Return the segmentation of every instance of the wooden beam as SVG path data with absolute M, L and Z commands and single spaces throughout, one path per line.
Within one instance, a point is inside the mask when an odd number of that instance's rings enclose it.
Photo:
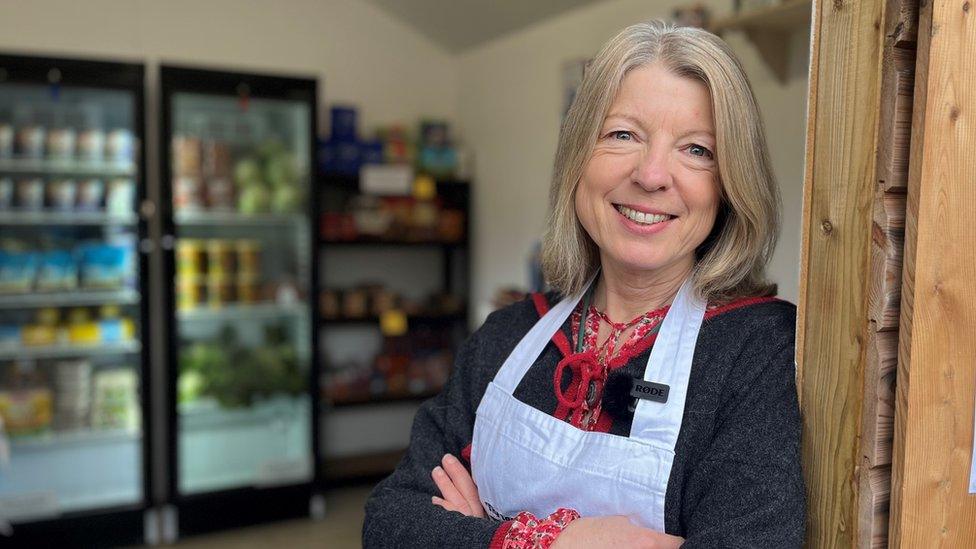
M 971 227 L 976 205 L 976 186 L 972 185 L 976 168 L 971 151 L 976 147 L 976 8 L 970 0 L 931 0 L 922 6 L 918 27 L 918 52 L 908 185 L 899 354 L 897 376 L 895 434 L 892 462 L 891 547 L 973 547 L 976 536 L 976 496 L 968 494 L 970 458 L 973 447 L 973 419 L 976 373 L 976 236 Z
M 886 4 L 883 0 L 852 2 L 837 0 L 814 4 L 807 143 L 797 360 L 804 428 L 802 445 L 808 500 L 807 547 L 852 547 L 859 533 L 858 492 L 861 452 L 859 445 L 868 327 L 869 280 L 873 226 L 873 205 L 877 183 L 877 149 Z

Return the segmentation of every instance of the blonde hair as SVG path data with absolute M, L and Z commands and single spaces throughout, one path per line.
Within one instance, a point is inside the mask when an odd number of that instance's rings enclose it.
M 565 295 L 574 295 L 583 290 L 587 280 L 596 273 L 600 263 L 599 249 L 580 223 L 575 210 L 575 194 L 584 169 L 597 141 L 599 130 L 627 72 L 657 61 L 677 75 L 703 81 L 710 93 L 716 134 L 716 156 L 719 169 L 720 207 L 712 232 L 696 251 L 696 265 L 692 274 L 695 290 L 709 302 L 721 303 L 748 296 L 775 295 L 776 287 L 765 280 L 765 267 L 774 250 L 779 230 L 779 192 L 770 166 L 764 132 L 757 104 L 742 66 L 726 43 L 714 35 L 698 28 L 676 27 L 658 20 L 629 26 L 609 41 L 587 67 L 586 73 L 560 132 L 550 193 L 550 203 L 542 249 L 542 267 L 547 283 Z

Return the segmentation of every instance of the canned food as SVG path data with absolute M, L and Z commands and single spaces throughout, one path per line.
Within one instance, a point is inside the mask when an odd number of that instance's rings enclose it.
M 237 267 L 240 274 L 252 275 L 256 276 L 260 274 L 260 255 L 261 245 L 260 241 L 249 239 L 236 240 L 235 244 L 237 255 Z
M 212 276 L 219 276 L 217 275 L 230 276 L 236 274 L 236 260 L 231 241 L 222 239 L 212 239 L 207 241 L 206 247 L 208 262 L 208 274 Z
M 258 276 L 250 274 L 239 274 L 237 278 L 237 300 L 241 303 L 252 304 L 260 301 L 260 286 Z
M 177 271 L 180 276 L 185 277 L 197 277 L 204 275 L 204 247 L 202 241 L 194 239 L 179 239 L 177 243 Z
M 206 301 L 206 287 L 205 278 L 201 276 L 178 275 L 177 280 L 177 306 L 179 310 L 186 311 L 198 308 Z
M 208 304 L 213 308 L 219 308 L 235 301 L 235 287 L 234 280 L 227 275 L 219 274 L 212 274 L 207 277 L 207 290 Z

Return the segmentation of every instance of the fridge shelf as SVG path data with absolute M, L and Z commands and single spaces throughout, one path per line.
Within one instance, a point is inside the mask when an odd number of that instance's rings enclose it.
M 137 217 L 134 213 L 120 214 L 108 214 L 104 212 L 68 212 L 46 211 L 0 211 L 0 225 L 88 225 L 134 225 L 137 221 Z
M 226 320 L 259 320 L 279 318 L 289 316 L 300 316 L 309 313 L 308 305 L 301 303 L 289 304 L 267 303 L 259 303 L 255 304 L 229 304 L 216 308 L 200 308 L 180 311 L 177 316 L 181 322 L 208 322 Z
M 80 175 L 93 176 L 133 176 L 137 173 L 136 164 L 131 161 L 96 161 L 14 158 L 0 160 L 0 174 L 14 174 L 19 175 L 42 174 Z
M 138 303 L 140 298 L 139 292 L 129 289 L 124 290 L 92 291 L 80 290 L 69 292 L 36 292 L 28 294 L 0 295 L 0 309 L 32 308 L 39 307 L 91 306 L 108 304 L 129 305 Z
M 192 226 L 218 226 L 223 225 L 263 227 L 268 226 L 279 226 L 302 225 L 307 224 L 307 218 L 300 214 L 273 214 L 269 213 L 251 214 L 245 214 L 233 212 L 200 211 L 202 212 L 177 212 L 174 216 L 175 225 Z
M 35 435 L 11 438 L 10 443 L 12 452 L 43 449 L 50 450 L 72 447 L 108 444 L 131 441 L 137 441 L 142 437 L 138 431 L 130 429 L 100 429 L 92 428 L 88 429 L 60 432 L 56 431 Z
M 0 348 L 0 360 L 29 359 L 47 359 L 68 358 L 82 356 L 107 356 L 125 354 L 134 354 L 141 351 L 141 343 L 137 340 L 110 343 L 84 344 L 67 344 L 43 346 L 29 346 L 7 347 Z

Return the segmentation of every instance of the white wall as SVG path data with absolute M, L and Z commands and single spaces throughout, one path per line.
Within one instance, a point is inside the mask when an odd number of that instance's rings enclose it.
M 592 57 L 605 41 L 629 24 L 652 18 L 668 18 L 672 4 L 631 0 L 610 0 L 566 13 L 461 55 L 459 67 L 459 106 L 460 132 L 476 153 L 473 304 L 480 319 L 489 312 L 493 290 L 502 285 L 527 285 L 527 259 L 533 242 L 542 234 L 552 163 L 556 147 L 562 106 L 561 67 L 566 60 Z M 807 35 L 797 36 L 792 79 L 785 87 L 777 82 L 748 41 L 738 35 L 727 38 L 744 63 L 763 112 L 775 173 L 783 190 L 784 224 L 780 244 L 770 267 L 771 277 L 780 284 L 780 296 L 795 302 L 798 283 L 800 218 L 802 189 L 806 92 Z M 711 1 L 716 10 L 729 10 L 728 2 Z
M 29 2 L 5 2 L 0 13 L 0 50 L 40 54 L 75 55 L 154 62 L 160 60 L 241 70 L 306 75 L 320 78 L 320 97 L 325 107 L 337 101 L 360 105 L 364 131 L 379 123 L 400 121 L 411 124 L 424 115 L 456 120 L 456 59 L 425 37 L 366 2 L 354 0 L 163 0 L 37 0 Z
M 655 17 L 669 17 L 671 3 L 636 0 L 608 0 L 563 14 L 459 55 L 452 55 L 365 1 L 350 0 L 209 0 L 204 2 L 188 0 L 41 0 L 4 7 L 0 22 L 0 50 L 122 58 L 155 62 L 161 60 L 272 72 L 301 73 L 320 77 L 322 105 L 346 101 L 360 106 L 362 129 L 394 121 L 412 122 L 423 116 L 438 116 L 455 122 L 463 139 L 476 152 L 473 276 L 474 322 L 486 316 L 493 291 L 501 285 L 526 286 L 529 248 L 541 233 L 562 105 L 561 65 L 567 60 L 592 56 L 602 43 L 627 24 Z M 769 268 L 782 296 L 795 302 L 797 290 L 806 90 L 806 37 L 802 33 L 794 37 L 793 79 L 785 86 L 776 81 L 749 42 L 737 34 L 727 37 L 746 67 L 762 109 L 775 172 L 784 194 L 784 224 L 780 244 Z M 717 13 L 730 9 L 726 1 L 710 0 Z

